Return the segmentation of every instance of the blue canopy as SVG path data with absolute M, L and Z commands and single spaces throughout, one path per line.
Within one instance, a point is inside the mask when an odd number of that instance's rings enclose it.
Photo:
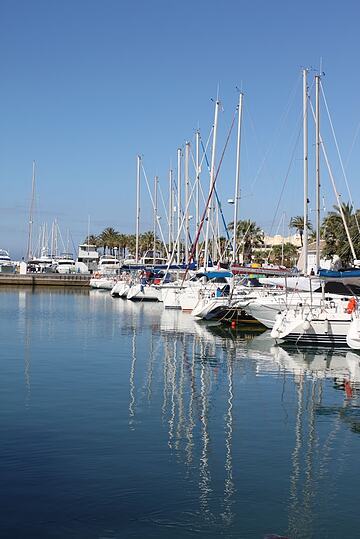
M 339 279 L 356 278 L 360 278 L 360 269 L 350 268 L 349 269 L 341 270 L 338 271 L 322 269 L 319 270 L 318 275 L 323 278 L 335 278 Z

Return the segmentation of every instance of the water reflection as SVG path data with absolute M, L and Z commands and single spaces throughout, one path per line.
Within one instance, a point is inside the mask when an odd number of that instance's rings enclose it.
M 321 517 L 338 508 L 346 476 L 351 468 L 353 445 L 360 430 L 359 402 L 360 378 L 360 357 L 352 351 L 308 350 L 275 346 L 267 333 L 260 334 L 256 327 L 233 328 L 214 323 L 196 323 L 190 315 L 175 311 L 164 311 L 161 305 L 135 303 L 112 299 L 108 293 L 93 291 L 88 294 L 37 294 L 21 291 L 18 295 L 17 321 L 19 334 L 23 338 L 25 407 L 30 403 L 34 361 L 39 371 L 36 353 L 45 341 L 49 348 L 60 343 L 79 371 L 78 388 L 86 383 L 89 365 L 83 358 L 99 358 L 90 365 L 99 377 L 117 372 L 113 366 L 121 365 L 125 378 L 111 380 L 106 387 L 123 388 L 123 407 L 107 403 L 107 413 L 112 418 L 118 414 L 123 420 L 107 431 L 107 450 L 124 438 L 122 459 L 126 460 L 126 438 L 132 439 L 130 466 L 137 467 L 136 452 L 148 458 L 155 449 L 146 441 L 157 439 L 156 447 L 161 455 L 156 473 L 161 478 L 162 470 L 167 469 L 169 484 L 183 478 L 187 490 L 182 499 L 183 506 L 169 510 L 170 501 L 159 498 L 157 511 L 148 510 L 132 521 L 156 522 L 156 530 L 179 526 L 187 534 L 202 533 L 207 536 L 262 537 L 267 533 L 279 533 L 295 539 L 319 536 L 340 537 L 336 528 L 330 533 Z M 121 495 L 121 481 L 111 492 L 117 503 Z M 52 376 L 51 364 L 43 362 Z M 95 416 L 96 406 L 87 411 Z M 68 342 L 71 335 L 73 350 Z
M 350 417 L 342 412 L 349 407 L 354 411 L 357 387 L 360 382 L 359 356 L 352 352 L 289 350 L 273 345 L 267 335 L 256 336 L 257 332 L 248 329 L 244 333 L 214 324 L 195 324 L 191 317 L 179 312 L 163 311 L 159 315 L 159 326 L 156 325 L 156 332 L 159 330 L 164 353 L 159 353 L 156 363 L 162 362 L 161 375 L 162 377 L 161 421 L 168 425 L 168 447 L 176 457 L 176 461 L 184 464 L 187 477 L 198 485 L 199 516 L 204 526 L 206 522 L 217 529 L 225 524 L 229 529 L 239 521 L 236 509 L 237 494 L 241 491 L 240 485 L 237 485 L 238 473 L 234 473 L 234 422 L 241 419 L 238 415 L 245 412 L 238 407 L 237 392 L 240 390 L 233 381 L 244 373 L 243 361 L 251 361 L 254 375 L 282 378 L 283 388 L 277 398 L 281 400 L 290 422 L 292 419 L 292 403 L 286 392 L 296 393 L 296 410 L 293 423 L 293 446 L 290 451 L 288 530 L 281 530 L 293 538 L 312 537 L 317 503 L 316 497 L 322 481 L 330 480 L 328 462 L 335 458 L 335 445 L 339 452 L 336 438 L 341 429 L 337 420 L 324 438 L 318 431 L 318 420 L 322 413 L 338 413 L 339 419 Z M 323 402 L 334 396 L 331 393 L 342 388 L 344 403 L 331 409 Z M 153 372 L 154 358 L 151 352 L 154 347 L 150 338 L 150 359 L 148 368 Z M 341 452 L 336 453 L 338 463 L 345 457 Z M 222 476 L 222 494 L 219 492 L 219 476 Z M 352 416 L 351 428 L 354 433 L 357 429 Z M 333 381 L 333 385 L 323 386 L 327 379 Z M 236 441 L 235 453 L 239 452 L 239 440 Z M 346 385 L 351 385 L 351 395 Z M 151 399 L 151 392 L 147 392 L 148 399 Z M 221 395 L 216 392 L 221 387 Z

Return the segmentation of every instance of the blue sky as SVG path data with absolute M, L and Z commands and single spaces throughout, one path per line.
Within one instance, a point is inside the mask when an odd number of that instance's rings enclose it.
M 136 154 L 141 153 L 148 178 L 158 175 L 166 198 L 169 163 L 176 165 L 176 150 L 188 140 L 193 143 L 195 129 L 199 126 L 205 140 L 213 121 L 214 98 L 219 87 L 222 109 L 219 120 L 218 159 L 221 153 L 238 98 L 236 85 L 245 91 L 241 178 L 242 186 L 241 217 L 254 219 L 265 231 L 276 231 L 283 211 L 287 223 L 291 216 L 302 213 L 302 145 L 296 145 L 301 119 L 301 66 L 318 68 L 322 57 L 323 85 L 355 203 L 359 207 L 359 141 L 356 136 L 360 120 L 360 85 L 358 64 L 360 7 L 357 2 L 240 0 L 205 1 L 47 0 L 2 0 L 0 4 L 0 183 L 0 248 L 8 248 L 14 256 L 22 256 L 26 247 L 28 214 L 30 204 L 32 160 L 37 162 L 37 195 L 35 220 L 37 224 L 57 218 L 64 235 L 69 228 L 76 245 L 86 237 L 88 214 L 91 218 L 91 232 L 98 233 L 108 225 L 128 234 L 135 230 L 135 188 Z M 235 169 L 235 130 L 219 176 L 218 190 L 223 202 L 227 221 L 232 220 L 231 209 L 225 201 L 233 196 Z M 343 200 L 348 200 L 324 109 L 322 119 L 322 130 Z M 152 227 L 150 202 L 143 188 L 142 231 Z M 313 128 L 310 126 L 310 207 L 314 208 Z M 324 204 L 328 210 L 335 201 L 323 167 Z M 208 187 L 208 178 L 204 172 L 203 181 L 205 192 Z M 283 198 L 279 203 L 279 195 L 287 177 Z M 312 85 L 314 71 L 308 76 Z

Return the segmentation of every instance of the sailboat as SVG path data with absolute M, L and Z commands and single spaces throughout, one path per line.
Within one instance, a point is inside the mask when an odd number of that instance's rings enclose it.
M 354 259 L 354 263 L 358 263 L 346 221 L 344 217 L 340 200 L 329 165 L 325 149 L 320 135 L 319 122 L 319 101 L 320 75 L 315 75 L 316 97 L 316 113 L 315 117 L 316 133 L 316 177 L 317 181 L 316 192 L 316 226 L 317 248 L 317 269 L 323 281 L 323 292 L 325 287 L 325 282 L 330 280 L 334 285 L 337 281 L 346 285 L 348 296 L 335 297 L 329 302 L 325 302 L 325 295 L 318 305 L 301 304 L 293 306 L 278 314 L 270 336 L 277 340 L 284 340 L 301 344 L 313 345 L 314 344 L 360 348 L 360 327 L 358 323 L 359 311 L 357 296 L 360 290 L 360 272 L 356 269 L 346 272 L 319 271 L 320 253 L 320 145 L 322 145 L 323 152 L 329 171 L 335 194 L 340 210 L 344 226 Z M 351 326 L 350 336 L 348 334 Z

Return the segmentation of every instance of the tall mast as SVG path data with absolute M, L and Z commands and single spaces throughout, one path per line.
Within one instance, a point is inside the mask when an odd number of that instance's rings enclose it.
M 195 194 L 196 198 L 195 220 L 196 224 L 196 234 L 200 224 L 200 214 L 199 207 L 200 195 L 199 197 L 200 191 L 200 161 L 199 163 L 200 153 L 199 151 L 200 147 L 200 133 L 198 129 L 196 132 L 195 153 L 195 157 L 196 179 L 196 190 Z M 197 266 L 199 263 L 199 240 L 196 244 L 196 258 Z
M 158 176 L 155 176 L 154 181 L 154 211 L 153 232 L 153 263 L 155 266 L 155 261 L 156 241 L 157 219 L 157 194 Z
M 30 208 L 29 223 L 28 240 L 27 253 L 26 258 L 27 260 L 31 259 L 33 255 L 32 250 L 32 235 L 33 221 L 33 217 L 35 201 L 35 161 L 33 161 L 32 168 L 32 186 L 31 201 Z
M 137 155 L 137 170 L 136 193 L 136 245 L 135 258 L 135 262 L 138 263 L 139 259 L 139 236 L 140 214 L 140 178 L 141 160 L 141 156 Z
M 320 79 L 320 75 L 315 75 L 315 84 L 316 90 L 315 97 L 316 101 L 315 114 L 316 142 L 316 207 L 316 270 L 318 271 L 320 267 L 320 122 L 319 97 Z
M 87 237 L 87 245 L 88 249 L 87 251 L 89 255 L 89 250 L 90 234 L 90 215 L 88 215 L 88 220 Z
M 308 99 L 307 74 L 308 70 L 305 68 L 303 71 L 303 171 L 304 193 L 304 222 L 303 239 L 304 275 L 308 275 Z
M 53 251 L 54 253 L 54 257 L 57 257 L 58 255 L 58 228 L 57 219 L 55 219 L 54 222 L 54 247 Z
M 52 259 L 54 256 L 54 222 L 53 220 L 51 227 L 51 233 L 50 250 L 50 255 Z
M 234 216 L 234 232 L 233 247 L 232 262 L 235 263 L 236 261 L 237 245 L 237 233 L 238 211 L 240 195 L 240 152 L 241 136 L 242 114 L 242 110 L 243 94 L 241 91 L 239 95 L 238 116 L 237 144 L 236 159 L 236 172 L 235 193 Z
M 172 251 L 173 235 L 173 180 L 173 172 L 171 168 L 169 170 L 169 218 L 168 222 L 169 228 L 169 237 L 168 241 L 169 245 L 169 253 L 173 252 Z
M 285 225 L 285 216 L 286 216 L 285 212 L 283 212 L 282 221 L 282 234 L 281 251 L 281 265 L 284 266 L 284 243 Z
M 216 143 L 217 133 L 218 115 L 220 103 L 218 99 L 215 106 L 214 121 L 213 139 L 212 146 L 212 152 L 210 174 L 210 181 L 209 194 L 213 193 L 207 209 L 207 217 L 206 230 L 205 243 L 204 264 L 205 270 L 208 266 L 208 247 L 209 237 L 210 219 L 212 215 L 212 206 L 214 197 L 213 192 L 213 185 L 215 182 L 215 165 Z
M 181 148 L 178 148 L 177 153 L 177 192 L 178 196 L 177 219 L 177 231 L 178 235 L 177 250 L 177 263 L 180 264 L 181 260 L 180 261 L 181 255 L 181 236 L 180 232 L 181 228 Z
M 190 146 L 190 142 L 186 142 L 185 149 L 185 206 L 186 210 L 185 221 L 185 263 L 188 264 L 189 260 L 189 208 L 188 210 L 189 204 L 189 162 Z

